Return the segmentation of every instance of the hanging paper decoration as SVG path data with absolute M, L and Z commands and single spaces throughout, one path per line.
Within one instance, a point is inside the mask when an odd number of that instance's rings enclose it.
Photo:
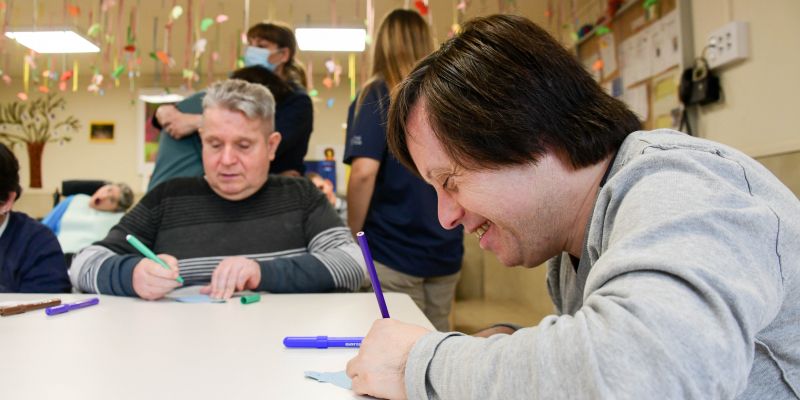
M 103 75 L 98 72 L 96 70 L 92 77 L 90 85 L 87 87 L 87 91 L 97 93 L 102 95 L 103 93 L 101 88 L 100 87 L 103 81 Z
M 309 91 L 313 89 L 314 88 L 313 81 L 313 66 L 311 62 L 309 61 L 306 66 L 306 87 Z
M 78 72 L 79 70 L 78 63 L 77 59 L 73 61 L 73 77 L 74 75 L 72 90 L 73 92 L 77 92 L 78 88 L 78 79 L 79 77 Z
M 200 28 L 202 32 L 205 32 L 214 24 L 214 20 L 211 18 L 203 18 L 200 24 Z
M 101 29 L 101 25 L 98 23 L 96 23 L 91 25 L 89 29 L 87 31 L 87 35 L 90 37 L 97 37 Z
M 223 14 L 219 14 L 216 18 L 216 23 L 220 24 L 228 20 L 229 18 L 227 15 Z
M 134 19 L 134 14 L 133 14 L 135 10 L 132 10 L 131 19 L 131 23 L 127 29 L 126 40 L 126 44 L 123 49 L 127 53 L 131 53 L 135 52 L 136 48 L 135 43 L 135 31 L 133 27 Z
M 652 7 L 656 5 L 658 2 L 658 0 L 645 0 L 643 3 L 643 8 L 647 9 Z
M 176 5 L 172 10 L 170 14 L 171 18 L 174 20 L 178 19 L 183 13 L 183 9 L 180 5 Z
M 602 36 L 607 34 L 611 32 L 610 28 L 604 25 L 601 25 L 596 28 L 595 33 L 596 36 Z
M 114 0 L 103 0 L 101 6 L 102 13 L 108 11 L 108 9 L 116 5 L 116 1 Z
M 334 103 L 334 98 L 328 98 L 326 104 L 329 109 L 333 107 Z
M 66 91 L 67 87 L 67 82 L 64 81 L 60 81 L 58 85 L 59 90 L 63 92 L 64 91 Z
M 48 87 L 44 85 L 40 85 L 38 88 L 38 91 L 44 94 L 45 94 L 49 93 L 49 89 Z
M 598 59 L 593 63 L 592 68 L 592 70 L 595 71 L 600 71 L 603 69 L 604 65 L 604 61 L 602 59 Z
M 172 59 L 163 51 L 157 51 L 153 53 L 150 53 L 150 57 L 157 60 L 161 61 L 162 64 L 166 66 L 171 66 L 173 63 Z
M 30 55 L 26 55 L 25 57 L 24 55 L 24 61 L 26 65 L 30 66 L 30 68 L 35 69 L 37 69 L 37 67 L 34 56 Z
M 6 85 L 10 85 L 12 81 L 12 78 L 7 74 L 3 74 L 2 77 L 2 79 Z
M 332 59 L 330 58 L 325 61 L 325 66 L 327 70 L 328 73 L 331 74 L 335 71 L 335 61 Z
M 73 77 L 73 72 L 70 70 L 68 70 L 61 74 L 61 75 L 59 79 L 62 82 L 64 82 L 68 80 Z
M 28 99 L 28 95 L 24 92 L 19 92 L 18 94 L 17 92 L 17 96 L 20 100 L 24 101 L 27 101 Z
M 455 23 L 451 25 L 450 30 L 448 33 L 448 38 L 451 38 L 455 36 L 459 33 L 460 33 L 461 29 L 460 25 L 457 23 Z
M 656 14 L 658 10 L 656 6 L 658 4 L 658 0 L 645 0 L 643 3 L 643 7 L 645 11 L 645 19 L 647 20 L 651 20 L 656 18 Z
M 112 74 L 111 74 L 114 79 L 118 79 L 121 74 L 125 71 L 125 69 L 124 65 L 119 65 L 113 70 Z
M 312 97 L 317 97 L 319 93 L 318 92 L 316 89 L 313 89 L 309 91 L 309 96 Z
M 74 5 L 68 5 L 67 7 L 67 11 L 70 16 L 74 17 L 78 17 L 80 14 L 80 9 L 78 6 Z
M 414 4 L 420 14 L 420 15 L 424 16 L 428 15 L 429 8 L 425 1 L 421 0 L 416 0 Z
M 351 101 L 355 100 L 356 94 L 356 77 L 355 54 L 351 52 L 348 57 L 348 78 L 350 81 L 350 99 Z
M 463 13 L 466 11 L 467 5 L 467 1 L 465 0 L 460 0 L 456 7 L 456 9 Z
M 340 64 L 336 63 L 333 73 L 333 82 L 334 86 L 338 87 L 340 84 L 341 79 L 342 67 Z
M 203 52 L 204 54 L 207 44 L 207 39 L 203 38 L 200 38 L 193 46 L 193 50 L 195 54 L 195 57 L 199 57 Z
M 328 89 L 331 89 L 333 86 L 333 80 L 328 76 L 327 76 L 322 80 L 323 86 L 324 86 Z
M 30 56 L 25 56 L 25 61 L 23 67 L 23 80 L 24 92 L 27 93 L 29 88 L 30 68 L 30 63 L 33 62 L 28 60 Z

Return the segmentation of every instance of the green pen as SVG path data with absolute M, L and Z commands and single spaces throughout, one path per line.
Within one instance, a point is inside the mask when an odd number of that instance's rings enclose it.
M 156 256 L 153 252 L 134 236 L 130 234 L 126 235 L 126 240 L 137 250 L 143 255 L 147 258 L 151 260 L 156 262 L 164 268 L 168 270 L 172 269 L 164 261 Z M 180 276 L 176 277 L 176 281 L 182 284 L 184 283 L 184 279 Z

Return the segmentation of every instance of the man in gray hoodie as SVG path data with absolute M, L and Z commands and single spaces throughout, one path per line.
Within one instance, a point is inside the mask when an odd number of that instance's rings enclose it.
M 478 236 L 481 248 L 494 252 L 504 264 L 534 267 L 549 259 L 548 286 L 558 312 L 525 329 L 495 328 L 476 337 L 439 332 L 389 319 L 376 321 L 347 370 L 356 392 L 385 398 L 486 399 L 539 398 L 591 399 L 604 398 L 737 399 L 797 398 L 800 393 L 800 200 L 755 160 L 730 147 L 667 130 L 640 132 L 638 119 L 620 102 L 605 94 L 576 60 L 541 28 L 519 16 L 491 16 L 466 23 L 462 32 L 420 63 L 394 94 L 389 117 L 388 138 L 393 155 L 437 189 L 440 223 L 448 229 L 461 225 Z

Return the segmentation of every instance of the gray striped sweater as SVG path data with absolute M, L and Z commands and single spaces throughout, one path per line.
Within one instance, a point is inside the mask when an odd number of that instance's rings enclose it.
M 143 258 L 125 239 L 126 234 L 133 234 L 156 253 L 170 254 L 177 258 L 186 285 L 201 285 L 210 282 L 212 272 L 223 258 L 242 256 L 258 261 L 263 278 L 258 289 L 276 293 L 299 292 L 356 291 L 365 276 L 363 259 L 350 233 L 322 194 L 308 180 L 271 175 L 263 188 L 245 200 L 229 201 L 217 196 L 202 177 L 178 178 L 160 185 L 146 195 L 136 207 L 111 229 L 107 237 L 78 253 L 72 263 L 70 274 L 73 285 L 83 292 L 136 296 L 132 283 L 133 268 Z

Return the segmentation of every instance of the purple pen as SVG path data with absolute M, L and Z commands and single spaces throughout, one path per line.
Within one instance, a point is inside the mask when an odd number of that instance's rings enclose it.
M 99 298 L 94 297 L 89 299 L 79 301 L 71 303 L 67 303 L 52 307 L 45 308 L 45 313 L 48 315 L 55 315 L 65 313 L 69 311 L 99 304 Z
M 364 232 L 360 231 L 356 235 L 360 247 L 365 260 L 371 283 L 376 296 L 381 313 L 383 318 L 390 318 L 380 284 L 371 254 L 368 246 L 366 237 Z
M 341 347 L 347 347 L 356 348 L 360 347 L 363 337 L 339 337 L 317 336 L 312 336 L 298 337 L 290 336 L 283 339 L 283 345 L 289 348 L 318 348 Z

